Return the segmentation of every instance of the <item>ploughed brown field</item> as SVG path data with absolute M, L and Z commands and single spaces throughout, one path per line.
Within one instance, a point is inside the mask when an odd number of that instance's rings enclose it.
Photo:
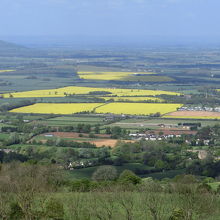
M 220 117 L 220 112 L 216 112 L 202 111 L 175 111 L 177 112 L 173 112 L 165 115 L 170 116 L 176 116 L 174 117 L 178 116 L 183 117 L 183 116 L 188 117 Z
M 89 141 L 87 140 L 88 141 L 83 141 L 83 139 L 81 140 L 77 140 L 77 142 L 88 142 L 92 144 L 96 145 L 96 147 L 100 147 L 107 146 L 114 148 L 112 147 L 116 147 L 117 142 L 119 141 L 127 143 L 133 143 L 136 141 L 132 140 L 125 140 L 109 139 L 98 139 Z
M 115 147 L 118 141 L 119 140 L 111 139 L 98 139 L 100 140 L 89 141 L 85 141 L 88 142 L 97 146 L 98 147 L 107 146 L 111 147 Z M 76 141 L 79 142 L 84 142 L 83 140 L 81 141 Z
M 120 140 L 114 139 L 110 139 L 110 135 L 106 134 L 96 134 L 94 135 L 98 138 L 89 138 L 89 135 L 85 133 L 67 132 L 52 132 L 48 133 L 39 135 L 42 137 L 46 137 L 48 135 L 53 135 L 53 137 L 67 138 L 71 138 L 73 140 L 68 140 L 70 141 L 83 142 L 87 142 L 95 145 L 98 147 L 107 146 L 111 147 L 115 147 L 118 141 L 120 141 Z M 129 143 L 133 143 L 136 141 L 130 140 L 121 140 L 123 142 Z M 41 140 L 42 143 L 46 143 L 47 140 L 45 139 L 46 140 Z M 84 136 L 80 138 L 80 134 Z M 76 139 L 75 141 L 74 139 L 75 137 Z
M 84 136 L 82 137 L 89 137 L 89 134 L 85 133 L 69 132 L 52 132 L 44 134 L 40 135 L 43 136 L 50 134 L 54 136 L 54 137 L 67 138 L 80 138 L 80 134 Z M 95 134 L 95 136 L 97 136 L 99 138 L 110 138 L 110 135 L 106 134 Z

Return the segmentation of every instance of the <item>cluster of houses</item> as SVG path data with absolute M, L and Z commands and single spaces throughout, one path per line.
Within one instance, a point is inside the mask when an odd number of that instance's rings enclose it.
M 80 160 L 82 161 L 77 161 L 69 162 L 66 168 L 66 169 L 71 170 L 82 168 L 94 166 L 94 164 L 95 166 L 94 161 Z
M 194 131 L 189 131 L 186 133 L 183 132 L 185 131 L 171 131 L 163 133 L 162 131 L 159 131 L 155 133 L 148 132 L 150 133 L 133 133 L 129 134 L 130 137 L 135 140 L 144 140 L 142 139 L 149 141 L 160 141 L 175 138 L 181 138 L 183 134 L 194 135 L 197 133 Z M 209 146 L 211 141 L 207 139 L 208 140 L 197 139 L 196 138 L 195 143 L 193 143 L 194 146 L 198 146 L 202 145 Z M 190 137 L 189 140 L 187 138 L 185 141 L 186 144 L 191 145 L 192 145 L 192 141 Z
M 143 140 L 142 139 L 153 141 L 165 140 L 171 138 L 179 138 L 183 135 L 179 134 L 171 134 L 173 133 L 167 134 L 163 134 L 162 132 L 158 134 L 148 133 L 132 133 L 128 135 L 133 139 L 139 140 Z
M 184 106 L 182 107 L 181 107 L 177 110 L 180 111 L 201 111 L 216 112 L 220 112 L 220 107 L 204 107 L 198 106 L 188 107 Z
M 206 146 L 209 146 L 210 142 L 211 141 L 207 139 L 207 140 L 196 139 L 195 142 L 195 144 L 193 145 L 200 146 L 201 144 L 201 143 Z M 184 141 L 188 144 L 192 144 L 192 142 L 188 140 Z
M 7 154 L 13 152 L 17 152 L 15 150 L 9 149 L 0 149 L 0 152 L 3 152 Z
M 0 123 L 8 124 L 12 124 L 12 122 L 8 120 L 2 119 L 1 118 Z M 25 123 L 29 123 L 31 121 L 29 120 L 25 120 L 24 118 L 23 122 Z

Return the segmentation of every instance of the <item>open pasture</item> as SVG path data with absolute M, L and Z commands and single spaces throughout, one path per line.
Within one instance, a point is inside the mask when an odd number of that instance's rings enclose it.
M 71 122 L 75 122 L 80 123 L 84 122 L 89 123 L 99 123 L 103 122 L 104 118 L 105 117 L 99 117 L 101 116 L 96 117 L 92 116 L 88 117 L 89 116 L 77 117 L 61 116 L 62 117 L 57 117 L 49 119 L 47 120 L 50 121 L 56 121 Z
M 107 126 L 111 126 L 111 127 L 115 126 L 119 126 L 122 128 L 124 128 L 132 130 L 143 128 L 155 129 L 159 129 L 161 128 L 161 124 L 162 125 L 166 126 L 164 127 L 175 128 L 179 126 L 179 124 L 190 123 L 197 123 L 197 122 L 201 123 L 201 127 L 208 126 L 213 126 L 217 124 L 218 124 L 218 122 L 213 120 L 201 120 L 197 119 L 196 121 L 192 119 L 180 119 L 170 118 L 166 118 L 162 117 L 164 118 L 154 118 L 156 119 L 149 118 L 143 119 L 145 118 L 138 118 L 126 119 L 119 122 L 115 122 Z
M 86 87 L 68 86 L 70 87 L 65 87 L 56 89 L 40 90 L 36 90 L 20 92 L 16 92 L 4 94 L 3 95 L 4 98 L 21 98 L 42 97 L 64 97 L 70 95 L 88 95 L 92 92 L 108 92 L 113 96 L 155 96 L 163 94 L 170 95 L 180 95 L 180 93 L 158 90 L 149 90 L 129 89 L 109 88 L 104 88 Z
M 103 124 L 104 122 L 104 117 L 98 116 L 100 117 L 79 117 L 64 116 L 60 117 L 57 117 L 46 120 L 38 120 L 37 123 L 42 124 L 49 126 L 54 126 L 59 127 L 71 125 L 72 127 L 73 125 L 75 126 L 79 124 L 91 124 L 89 125 Z

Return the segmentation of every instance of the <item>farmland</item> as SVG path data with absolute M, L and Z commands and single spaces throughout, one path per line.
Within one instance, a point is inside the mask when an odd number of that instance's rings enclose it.
M 131 97 L 127 96 L 129 97 L 99 97 L 102 98 L 107 101 L 112 100 L 114 100 L 116 102 L 124 101 L 131 102 L 129 101 L 134 102 L 142 102 L 146 101 L 151 102 L 163 102 L 164 100 L 160 98 L 150 97 Z
M 72 141 L 79 142 L 79 143 L 84 142 L 88 143 L 93 144 L 97 147 L 101 147 L 106 146 L 111 147 L 115 147 L 119 141 L 120 140 L 114 139 L 112 139 L 110 135 L 102 134 L 96 134 L 96 137 L 94 138 L 90 138 L 88 134 L 84 133 L 68 132 L 51 132 L 47 134 L 43 134 L 35 137 L 32 141 L 34 140 L 42 142 L 43 143 L 41 144 L 46 143 L 47 140 L 51 140 L 52 139 L 57 140 L 57 138 L 62 138 L 62 140 Z M 130 140 L 124 140 L 120 142 L 131 143 L 135 142 L 134 141 Z
M 136 130 L 144 128 L 155 130 L 156 129 L 161 129 L 160 125 L 163 124 L 165 127 L 170 128 L 177 128 L 179 123 L 181 124 L 186 123 L 195 123 L 195 119 L 186 119 L 182 118 L 180 119 L 161 117 L 163 118 L 145 118 L 137 119 L 139 118 L 130 119 L 126 119 L 119 122 L 112 123 L 110 126 L 119 126 L 122 128 L 124 128 L 132 130 Z M 209 126 L 213 126 L 217 124 L 218 123 L 214 120 L 201 120 L 197 119 L 196 121 L 200 122 L 202 127 Z
M 96 107 L 100 106 L 100 103 L 79 103 L 57 104 L 49 103 L 51 104 L 42 103 L 38 103 L 30 106 L 27 106 L 12 110 L 11 112 L 18 113 L 28 113 L 47 114 L 72 114 L 82 112 L 89 112 L 93 111 Z
M 67 103 L 61 104 L 55 103 L 57 104 L 49 103 L 50 104 L 44 103 L 39 103 L 32 105 L 23 107 L 16 109 L 11 110 L 11 112 L 16 113 L 26 113 L 49 114 L 71 114 L 83 112 L 91 112 L 93 111 L 97 113 L 110 113 L 117 114 L 140 115 L 148 115 L 157 113 L 164 114 L 175 111 L 180 107 L 183 105 L 179 104 L 170 104 L 160 103 L 162 104 L 154 103 L 111 103 L 107 104 L 95 103 Z
M 6 73 L 16 71 L 14 70 L 0 70 L 0 73 Z
M 194 119 L 220 119 L 220 112 L 216 112 L 200 111 L 175 111 L 177 112 L 173 112 L 165 115 L 162 117 L 169 118 L 177 118 Z
M 192 106 L 219 107 L 220 98 L 216 90 L 219 80 L 220 71 L 214 70 L 216 77 L 211 78 L 207 72 L 208 68 L 204 69 L 204 74 L 200 76 L 196 72 L 198 68 L 193 66 L 192 62 L 197 62 L 188 51 L 137 51 L 138 56 L 131 52 L 124 51 L 118 52 L 111 51 L 110 55 L 103 51 L 79 52 L 64 51 L 62 56 L 54 49 L 46 54 L 35 54 L 36 58 L 18 57 L 3 58 L 0 62 L 2 70 L 16 70 L 12 72 L 1 72 L 0 77 L 0 103 L 1 109 L 0 122 L 0 144 L 2 148 L 12 150 L 24 156 L 29 160 L 42 164 L 56 164 L 70 174 L 71 178 L 92 177 L 93 172 L 102 165 L 111 165 L 121 172 L 125 169 L 131 170 L 141 177 L 150 177 L 156 178 L 171 177 L 186 172 L 191 168 L 190 157 L 192 162 L 198 162 L 196 153 L 188 151 L 195 148 L 199 150 L 206 150 L 210 147 L 203 144 L 200 132 L 208 126 L 218 126 L 219 120 L 210 120 L 210 117 L 198 118 L 184 115 L 176 117 L 172 116 L 177 109 L 183 105 L 190 108 Z M 203 56 L 196 50 L 197 58 L 200 63 L 210 58 L 210 54 Z M 217 159 L 219 150 L 217 145 L 210 150 Z M 4 161 L 14 160 L 13 155 L 9 155 Z M 87 176 L 82 174 L 88 170 L 92 171 Z M 71 162 L 73 171 L 68 167 Z M 187 65 L 183 66 L 183 58 Z M 197 174 L 202 176 L 208 172 Z M 214 58 L 218 60 L 218 56 Z M 199 68 L 203 68 L 201 64 Z
M 149 103 L 110 103 L 106 105 L 104 105 L 96 109 L 96 112 L 99 113 L 108 113 L 119 114 L 138 115 L 147 115 L 154 114 L 158 112 L 160 112 L 160 114 L 167 114 L 165 113 L 176 111 L 177 108 L 181 107 L 181 104 L 167 104 Z
M 166 76 L 160 76 L 153 72 L 136 72 L 138 73 L 132 72 L 89 72 L 82 72 L 82 71 L 77 73 L 81 79 L 91 80 L 95 80 L 114 81 L 136 81 L 155 82 L 160 82 L 173 81 L 175 80 L 170 77 Z
M 123 80 L 125 78 L 138 75 L 150 75 L 155 74 L 157 73 L 149 72 L 142 72 L 138 73 L 130 72 L 98 72 L 99 71 L 93 72 L 85 71 L 79 71 L 78 74 L 81 79 L 99 80 Z
M 105 88 L 85 87 L 79 87 L 69 86 L 71 87 L 57 88 L 59 89 L 42 90 L 38 90 L 19 92 L 15 92 L 6 94 L 2 94 L 4 98 L 22 98 L 43 97 L 64 97 L 70 95 L 87 95 L 93 92 L 107 92 L 111 94 L 111 96 L 154 96 L 163 94 L 168 95 L 180 95 L 180 93 L 167 91 L 155 90 L 149 90 L 129 89 L 109 88 Z

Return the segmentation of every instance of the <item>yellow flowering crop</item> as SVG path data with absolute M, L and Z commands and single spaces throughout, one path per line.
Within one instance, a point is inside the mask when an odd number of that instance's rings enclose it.
M 100 103 L 66 103 L 62 104 L 44 103 L 38 103 L 33 105 L 32 105 L 15 109 L 14 109 L 9 112 L 20 113 L 29 113 L 48 114 L 70 114 L 77 113 L 85 111 L 89 111 L 90 112 L 94 110 L 94 108 L 95 108 L 101 105 Z
M 8 72 L 12 72 L 16 70 L 0 70 L 0 73 Z
M 153 97 L 99 97 L 105 99 L 106 101 L 111 100 L 113 100 L 117 102 L 120 101 L 118 102 L 123 101 L 128 101 L 137 102 L 146 101 L 161 102 L 164 100 L 159 98 Z
M 83 95 L 91 93 L 89 92 L 102 91 L 110 92 L 113 93 L 109 95 L 116 96 L 154 96 L 163 94 L 172 95 L 180 95 L 180 93 L 166 91 L 156 90 L 149 90 L 129 89 L 109 88 L 104 88 L 84 87 L 77 87 L 71 86 L 69 87 L 65 87 L 56 89 L 40 90 L 36 90 L 21 92 L 19 92 L 4 94 L 3 95 L 4 98 L 18 98 L 39 97 L 64 97 L 67 95 Z
M 129 77 L 136 76 L 139 74 L 144 75 L 150 75 L 155 74 L 157 73 L 149 72 L 137 72 L 139 73 L 131 72 L 78 72 L 78 74 L 81 79 L 96 80 L 122 80 Z
M 97 108 L 96 111 L 98 113 L 107 113 L 120 114 L 139 115 L 151 115 L 149 114 L 160 112 L 160 114 L 164 114 L 175 111 L 183 105 L 181 104 L 176 104 L 158 103 L 110 103 Z
M 164 114 L 175 111 L 180 107 L 182 106 L 181 104 L 149 103 L 111 103 L 104 105 L 101 103 L 66 103 L 62 104 L 42 103 L 38 103 L 33 105 L 19 108 L 11 110 L 11 112 L 18 113 L 27 113 L 50 114 L 70 114 L 77 113 L 85 111 L 91 112 L 95 110 L 96 113 L 108 113 L 119 114 L 140 115 L 147 115 L 159 112 L 162 114 Z

